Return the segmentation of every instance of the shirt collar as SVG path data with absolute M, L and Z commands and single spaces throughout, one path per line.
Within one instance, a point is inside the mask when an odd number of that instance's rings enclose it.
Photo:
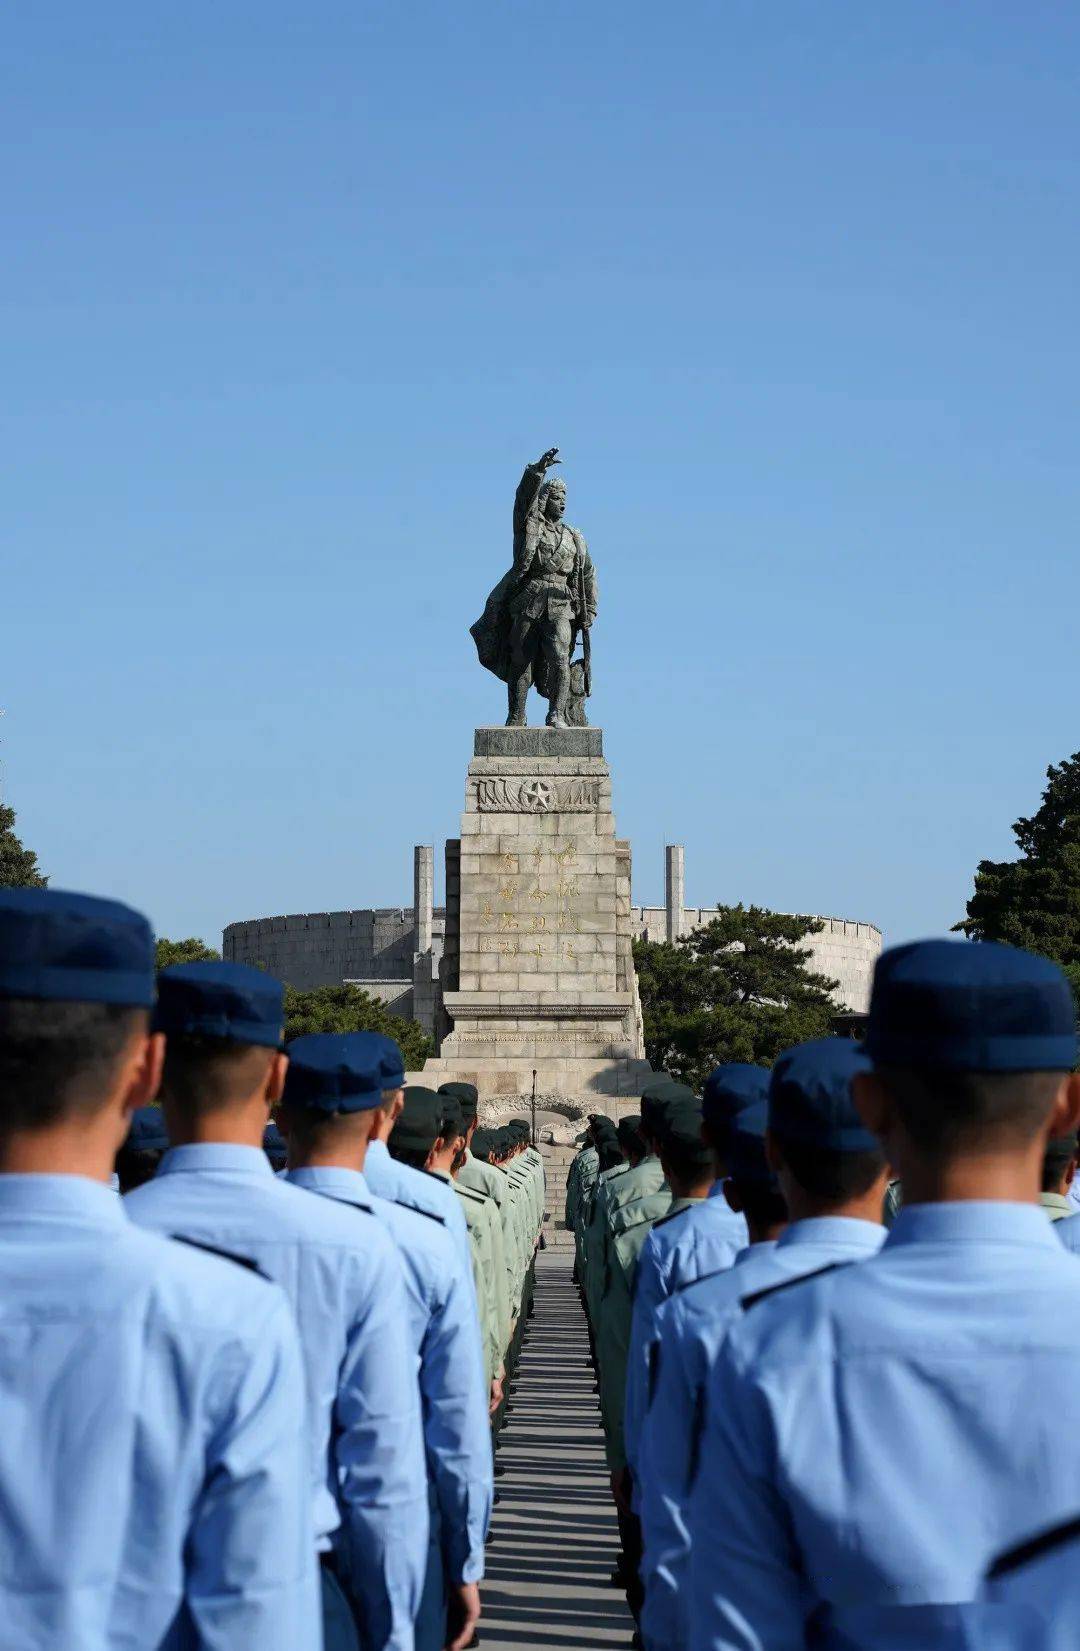
M 733 1265 L 740 1265 L 750 1258 L 766 1254 L 777 1249 L 778 1240 L 767 1240 L 749 1244 L 736 1255 Z
M 86 1222 L 98 1225 L 120 1225 L 127 1222 L 122 1200 L 107 1184 L 83 1176 L 58 1174 L 0 1174 L 0 1219 L 32 1219 L 38 1217 Z
M 1060 1251 L 1060 1242 L 1040 1205 L 1014 1202 L 973 1200 L 909 1205 L 902 1207 L 886 1239 L 885 1248 L 922 1243 L 1000 1243 L 1045 1247 Z
M 371 1207 L 372 1195 L 361 1172 L 338 1166 L 310 1166 L 289 1170 L 285 1178 L 290 1182 L 305 1189 L 367 1208 Z
M 830 1216 L 802 1219 L 791 1224 L 778 1241 L 779 1248 L 795 1248 L 807 1244 L 839 1244 L 845 1247 L 875 1251 L 881 1247 L 885 1232 L 880 1223 L 849 1217 Z
M 710 1198 L 725 1198 L 725 1183 L 723 1179 L 718 1179 L 713 1184 L 707 1196 Z
M 273 1169 L 262 1148 L 230 1143 L 208 1143 L 194 1143 L 171 1148 L 164 1154 L 157 1171 L 158 1176 L 175 1173 L 192 1172 L 224 1172 L 230 1174 L 273 1178 Z
M 367 1151 L 367 1158 L 385 1161 L 389 1160 L 390 1156 L 387 1144 L 380 1140 L 372 1140 L 368 1142 Z
M 704 1197 L 689 1197 L 673 1200 L 667 1214 L 672 1215 L 680 1213 L 697 1205 L 702 1204 L 706 1201 Z
M 1074 1207 L 1069 1200 L 1068 1196 L 1052 1192 L 1043 1192 L 1040 1196 L 1040 1204 L 1043 1209 L 1053 1212 L 1062 1217 L 1070 1216 L 1074 1213 Z

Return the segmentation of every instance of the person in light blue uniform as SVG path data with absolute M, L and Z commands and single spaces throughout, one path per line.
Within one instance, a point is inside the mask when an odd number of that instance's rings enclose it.
M 1037 1204 L 1046 1141 L 1075 1129 L 1080 1105 L 1074 1001 L 1065 975 L 1048 961 L 997 944 L 933 941 L 892 949 L 877 964 L 865 1045 L 875 1069 L 855 1076 L 855 1102 L 903 1181 L 904 1204 L 880 1254 L 855 1267 L 835 1270 L 749 1310 L 730 1333 L 709 1385 L 701 1462 L 689 1519 L 702 1544 L 691 1571 L 691 1651 L 749 1651 L 806 1644 L 808 1618 L 819 1636 L 842 1636 L 853 1615 L 976 1602 L 989 1555 L 1076 1511 L 1078 1475 L 1071 1442 L 1080 1434 L 1080 1272 Z
M 731 1160 L 737 1200 L 747 1208 L 753 1233 L 761 1232 L 757 1200 L 775 1186 L 791 1220 L 774 1246 L 752 1245 L 735 1267 L 688 1285 L 660 1310 L 650 1360 L 651 1401 L 646 1426 L 642 1503 L 647 1562 L 644 1636 L 647 1647 L 687 1646 L 690 1626 L 686 1614 L 690 1560 L 702 1537 L 689 1512 L 701 1458 L 705 1402 L 711 1372 L 727 1335 L 755 1303 L 818 1270 L 859 1262 L 877 1252 L 885 1236 L 880 1219 L 889 1170 L 878 1142 L 860 1122 L 852 1098 L 852 1080 L 868 1063 L 851 1041 L 833 1038 L 803 1044 L 781 1055 L 768 1078 L 768 1106 L 753 1105 L 737 1116 L 732 1129 Z
M 409 1343 L 408 1304 L 401 1262 L 388 1232 L 373 1216 L 357 1243 L 358 1212 L 277 1179 L 261 1146 L 269 1109 L 281 1100 L 288 1062 L 281 1049 L 282 987 L 263 972 L 227 962 L 176 965 L 160 975 L 157 1022 L 168 1038 L 162 1094 L 171 1147 L 153 1181 L 127 1195 L 128 1214 L 140 1225 L 226 1251 L 252 1264 L 284 1287 L 297 1321 L 306 1374 L 312 1539 L 321 1563 L 325 1651 L 346 1651 L 358 1643 L 350 1602 L 355 1610 L 364 1651 L 411 1651 L 427 1550 L 427 1483 L 415 1358 Z
M 370 1190 L 380 1197 L 401 1202 L 413 1208 L 439 1217 L 445 1224 L 456 1244 L 468 1277 L 472 1279 L 472 1253 L 467 1224 L 459 1200 L 450 1183 L 418 1166 L 405 1163 L 392 1156 L 388 1144 L 394 1126 L 404 1109 L 405 1075 L 401 1051 L 393 1040 L 380 1034 L 364 1034 L 379 1041 L 382 1067 L 383 1110 L 365 1160 L 365 1177 Z
M 144 917 L 114 902 L 35 888 L 0 891 L 0 1551 L 0 1639 L 6 1651 L 102 1651 L 178 1644 L 204 1651 L 319 1651 L 318 1592 L 306 1490 L 308 1466 L 295 1420 L 304 1398 L 300 1351 L 289 1305 L 278 1287 L 217 1257 L 135 1228 L 107 1182 L 135 1110 L 151 1100 L 161 1072 L 162 1040 L 149 1032 L 154 990 L 154 938 Z
M 1066 1217 L 1052 1224 L 1055 1235 L 1067 1250 L 1075 1254 L 1080 1254 L 1080 1215 Z
M 718 1273 L 731 1265 L 750 1240 L 745 1216 L 734 1211 L 723 1194 L 732 1121 L 752 1101 L 762 1101 L 766 1097 L 769 1075 L 767 1069 L 738 1062 L 716 1068 L 707 1080 L 700 1109 L 675 1114 L 691 1126 L 688 1139 L 681 1142 L 669 1123 L 665 1128 L 660 1162 L 675 1199 L 671 1212 L 655 1224 L 641 1251 L 636 1270 L 624 1424 L 627 1459 L 636 1485 L 638 1448 L 645 1408 L 649 1354 L 657 1311 L 674 1292 L 704 1275 Z M 634 1489 L 634 1506 L 639 1512 L 639 1495 Z
M 370 1194 L 362 1170 L 371 1131 L 382 1104 L 382 1061 L 377 1034 L 357 1033 L 342 1038 L 316 1034 L 293 1041 L 280 1116 L 289 1144 L 289 1182 L 383 1220 L 403 1259 L 410 1304 L 411 1342 L 417 1357 L 429 1480 L 431 1527 L 427 1575 L 415 1625 L 416 1651 L 460 1651 L 470 1641 L 480 1614 L 479 1590 L 493 1494 L 493 1471 L 484 1379 L 473 1298 L 463 1283 L 452 1240 L 440 1218 Z

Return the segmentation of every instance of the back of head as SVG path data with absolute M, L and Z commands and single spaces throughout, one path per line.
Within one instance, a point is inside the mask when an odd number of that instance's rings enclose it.
M 634 1115 L 628 1115 L 620 1119 L 616 1127 L 616 1137 L 623 1154 L 632 1165 L 639 1163 L 646 1155 L 647 1147 L 642 1131 L 642 1117 Z
M 688 1104 L 696 1104 L 696 1098 L 690 1088 L 664 1073 L 644 1087 L 641 1096 L 641 1128 L 647 1144 L 656 1144 L 662 1137 L 666 1118 L 673 1109 Z
M 388 1145 L 392 1155 L 398 1160 L 417 1167 L 422 1166 L 439 1140 L 457 1136 L 461 1129 L 461 1108 L 455 1097 L 447 1096 L 424 1086 L 409 1086 L 405 1089 L 403 1108 L 395 1123 Z
M 807 1042 L 783 1053 L 773 1066 L 769 1087 L 768 1128 L 796 1187 L 824 1213 L 861 1199 L 886 1178 L 888 1166 L 879 1140 L 862 1124 L 852 1094 L 853 1079 L 870 1068 L 870 1062 L 859 1046 L 848 1039 L 835 1037 Z
M 962 1154 L 1023 1148 L 1044 1130 L 1061 1080 L 1077 1064 L 1076 1008 L 1067 978 L 1054 963 L 1020 950 L 990 942 L 923 941 L 885 951 L 876 966 L 865 1048 L 892 1100 L 901 1125 L 916 1150 L 929 1160 L 945 1160 Z
M 456 1100 L 460 1107 L 463 1128 L 466 1132 L 475 1121 L 478 1113 L 478 1092 L 475 1086 L 468 1083 L 455 1081 L 440 1085 L 437 1092 L 441 1095 Z
M 154 996 L 154 940 L 149 924 L 141 915 L 117 902 L 47 889 L 0 889 L 0 1138 L 46 1130 L 77 1117 L 95 1115 L 106 1104 L 119 1067 L 134 1038 L 145 1036 Z
M 746 1063 L 726 1063 L 714 1069 L 706 1081 L 702 1098 L 702 1116 L 706 1135 L 722 1165 L 726 1163 L 731 1128 L 734 1120 L 747 1105 L 767 1099 L 770 1072 L 766 1068 Z
M 159 976 L 154 1028 L 167 1036 L 162 1088 L 163 1102 L 176 1114 L 192 1120 L 246 1103 L 265 1081 L 282 1041 L 284 1016 L 282 984 L 263 971 L 228 962 L 192 962 L 166 968 Z
M 358 1043 L 353 1034 L 316 1033 L 299 1037 L 288 1044 L 289 1061 L 282 1098 L 282 1113 L 290 1138 L 290 1161 L 296 1166 L 315 1145 L 365 1143 L 375 1111 L 382 1103 L 382 1069 L 378 1052 Z
M 768 1162 L 765 1140 L 768 1121 L 768 1104 L 763 1100 L 749 1105 L 740 1112 L 731 1129 L 729 1148 L 730 1179 L 736 1195 L 738 1207 L 744 1212 L 752 1233 L 780 1226 L 787 1218 L 787 1208 L 781 1192 L 778 1179 Z
M 675 1196 L 685 1196 L 688 1190 L 713 1180 L 713 1154 L 703 1137 L 703 1114 L 701 1104 L 695 1100 L 681 1102 L 670 1109 L 665 1117 L 659 1145 L 661 1162 Z

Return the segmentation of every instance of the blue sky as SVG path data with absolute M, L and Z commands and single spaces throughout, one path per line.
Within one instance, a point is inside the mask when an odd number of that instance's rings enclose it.
M 894 940 L 942 930 L 961 915 L 977 859 L 1011 852 L 1010 821 L 1036 806 L 1046 765 L 1077 748 L 1076 614 L 1080 605 L 1077 330 L 1080 12 L 1065 3 L 702 3 L 351 0 L 147 6 L 143 0 L 16 7 L 5 23 L 2 341 L 5 380 L 0 791 L 55 884 L 115 894 L 148 910 L 161 932 L 218 938 L 223 922 L 259 915 L 409 901 L 412 843 L 455 835 L 473 726 L 505 715 L 501 684 L 478 667 L 467 629 L 509 559 L 511 496 L 522 465 L 551 443 L 563 449 L 571 520 L 586 534 L 601 578 L 592 717 L 604 726 L 620 832 L 634 843 L 636 899 L 661 899 L 663 842 L 686 843 L 690 902 L 746 901 L 876 920 Z

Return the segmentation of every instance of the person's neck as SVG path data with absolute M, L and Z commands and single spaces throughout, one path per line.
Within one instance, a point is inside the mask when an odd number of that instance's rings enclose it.
M 224 1109 L 194 1116 L 178 1116 L 170 1110 L 167 1116 L 167 1126 L 171 1145 L 178 1146 L 210 1144 L 219 1145 L 239 1145 L 261 1149 L 268 1117 L 264 1106 L 257 1111 L 247 1107 L 240 1109 Z
M 788 1222 L 777 1222 L 760 1225 L 748 1223 L 748 1232 L 751 1245 L 767 1242 L 775 1242 L 782 1236 L 787 1226 Z
M 713 1185 L 712 1177 L 703 1180 L 687 1181 L 682 1181 L 668 1174 L 667 1180 L 674 1202 L 689 1201 L 706 1199 Z
M 75 1132 L 69 1129 L 53 1129 L 39 1132 L 23 1132 L 10 1136 L 0 1143 L 0 1174 L 81 1176 L 107 1185 L 113 1173 L 117 1144 L 112 1136 L 100 1141 L 82 1131 Z
M 1041 1185 L 1043 1142 L 1037 1139 L 1022 1153 L 1011 1151 L 966 1156 L 940 1162 L 930 1162 L 902 1147 L 897 1152 L 897 1171 L 903 1187 L 904 1205 L 974 1201 L 1004 1202 L 1038 1204 Z
M 784 1194 L 789 1213 L 789 1224 L 814 1219 L 844 1219 L 864 1221 L 880 1225 L 882 1221 L 887 1182 L 884 1178 L 860 1197 L 837 1203 L 826 1203 L 808 1196 L 789 1184 L 784 1186 Z

